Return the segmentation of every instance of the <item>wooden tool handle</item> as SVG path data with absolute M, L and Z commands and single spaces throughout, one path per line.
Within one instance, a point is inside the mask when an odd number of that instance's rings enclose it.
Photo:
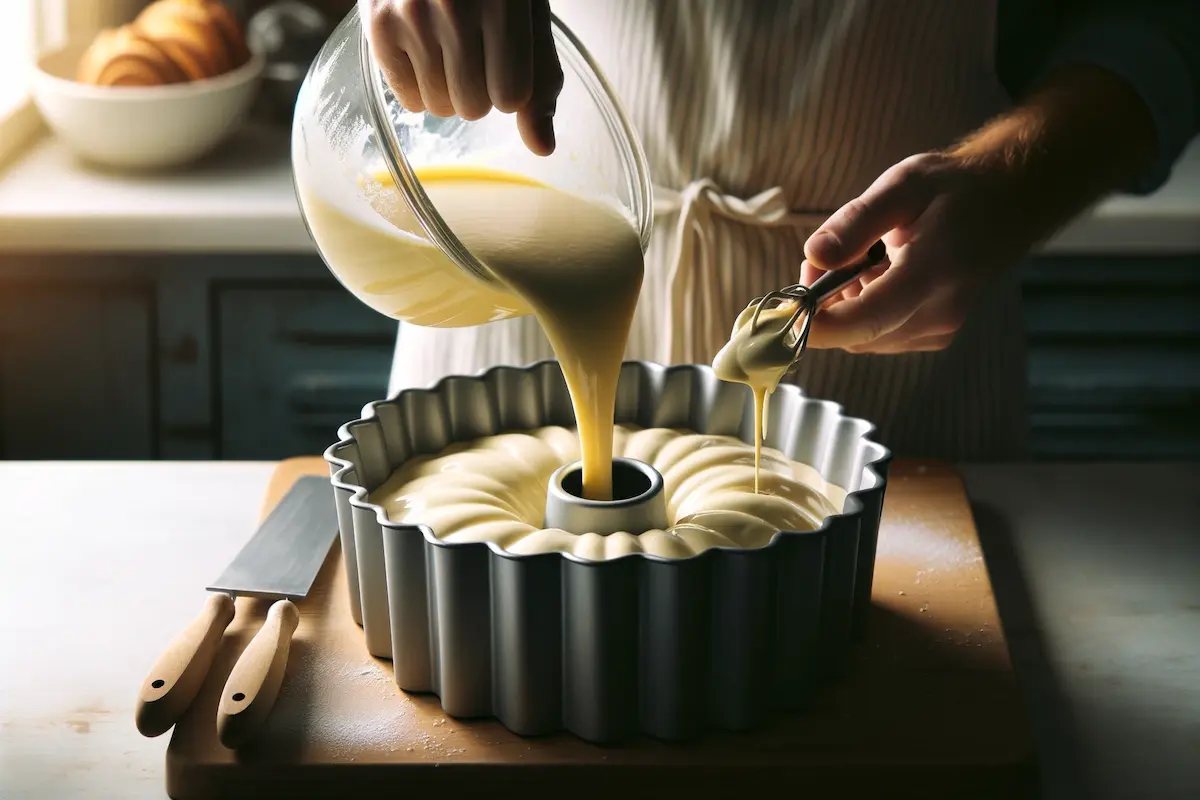
M 210 668 L 223 633 L 235 616 L 235 606 L 232 598 L 225 594 L 211 594 L 208 599 L 201 614 L 171 642 L 156 662 L 141 686 L 135 714 L 136 727 L 146 737 L 156 737 L 169 730 L 189 707 L 199 690 Z
M 250 739 L 265 720 L 274 704 L 283 680 L 292 636 L 299 623 L 299 611 L 293 603 L 287 600 L 280 600 L 270 608 L 265 623 L 241 655 L 230 674 L 219 703 L 217 714 L 217 730 L 220 741 L 226 748 L 236 748 Z

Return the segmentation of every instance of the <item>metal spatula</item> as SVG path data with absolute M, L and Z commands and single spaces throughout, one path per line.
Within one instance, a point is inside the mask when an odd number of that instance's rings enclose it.
M 144 736 L 156 737 L 171 728 L 191 704 L 207 676 L 225 629 L 234 618 L 234 597 L 241 596 L 276 599 L 262 627 L 250 642 L 231 672 L 219 705 L 217 724 L 222 743 L 233 748 L 246 741 L 267 716 L 277 697 L 286 665 L 291 638 L 299 622 L 299 611 L 293 602 L 307 596 L 338 532 L 335 506 L 327 478 L 307 476 L 298 480 L 216 581 L 206 589 L 213 593 L 199 616 L 171 642 L 143 682 L 136 711 L 136 726 Z

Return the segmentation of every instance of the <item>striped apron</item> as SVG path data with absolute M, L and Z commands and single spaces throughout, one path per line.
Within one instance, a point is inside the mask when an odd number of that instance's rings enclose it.
M 797 281 L 806 237 L 834 210 L 863 191 L 885 169 L 909 155 L 948 145 L 1002 108 L 1005 100 L 993 67 L 996 3 L 934 0 L 783 0 L 747 2 L 728 0 L 556 0 L 552 7 L 586 44 L 615 86 L 642 138 L 656 187 L 655 230 L 647 256 L 647 274 L 625 357 L 667 363 L 710 363 L 740 310 L 754 297 Z M 979 303 L 950 348 L 940 352 L 860 356 L 837 350 L 808 352 L 792 378 L 811 396 L 838 401 L 851 414 L 876 423 L 880 439 L 899 455 L 960 460 L 1021 458 L 1026 439 L 1024 339 L 1018 285 L 1009 277 Z M 388 393 L 501 364 L 519 365 L 554 356 L 535 319 L 528 317 L 462 329 L 429 329 L 401 324 Z

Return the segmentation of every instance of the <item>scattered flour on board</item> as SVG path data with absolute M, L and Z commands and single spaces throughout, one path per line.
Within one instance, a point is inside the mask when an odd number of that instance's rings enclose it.
M 918 525 L 900 524 L 888 526 L 880 535 L 877 546 L 877 556 L 924 564 L 929 570 L 956 569 L 982 561 L 982 555 L 978 547 L 961 539 L 948 528 L 936 527 L 926 524 Z
M 465 752 L 456 741 L 457 726 L 446 724 L 453 721 L 443 717 L 436 718 L 430 727 L 394 683 L 390 669 L 379 661 L 366 657 L 360 661 L 341 661 L 327 655 L 316 655 L 310 668 L 310 680 L 306 690 L 312 700 L 323 694 L 343 693 L 348 683 L 378 692 L 378 701 L 355 706 L 353 712 L 335 713 L 331 702 L 312 702 L 308 704 L 309 716 L 303 723 L 307 737 L 329 748 L 334 758 L 354 761 L 368 751 L 404 752 L 414 757 L 435 761 L 447 760 Z

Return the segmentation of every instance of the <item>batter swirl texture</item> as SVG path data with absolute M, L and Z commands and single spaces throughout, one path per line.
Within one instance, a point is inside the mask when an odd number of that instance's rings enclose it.
M 665 530 L 633 531 L 603 535 L 543 528 L 547 483 L 555 470 L 580 458 L 576 431 L 552 425 L 527 432 L 506 433 L 452 445 L 437 454 L 409 459 L 370 495 L 370 502 L 381 506 L 392 522 L 425 525 L 444 542 L 491 542 L 514 554 L 565 552 L 584 559 L 601 561 L 639 552 L 666 558 L 687 558 L 713 547 L 758 548 L 767 545 L 779 530 L 815 530 L 828 515 L 840 512 L 846 492 L 824 481 L 814 468 L 791 461 L 776 449 L 763 449 L 759 493 L 755 493 L 754 447 L 734 437 L 700 434 L 684 430 L 617 425 L 614 432 L 614 455 L 645 461 L 663 474 L 669 525 Z

